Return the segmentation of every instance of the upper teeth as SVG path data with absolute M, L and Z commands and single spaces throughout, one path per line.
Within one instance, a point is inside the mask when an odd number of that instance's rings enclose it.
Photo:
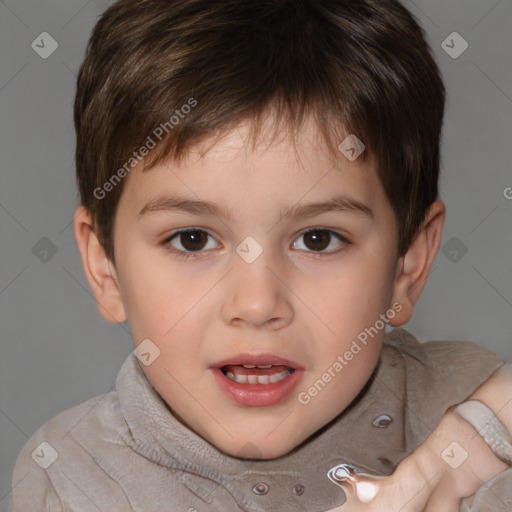
M 271 368 L 272 366 L 271 364 L 265 365 L 252 365 L 244 364 L 243 367 L 247 369 L 251 369 L 257 367 L 257 368 L 266 369 Z
M 291 370 L 290 369 L 271 375 L 257 375 L 253 374 L 249 375 L 241 375 L 235 374 L 230 371 L 226 372 L 226 376 L 231 380 L 238 383 L 245 384 L 270 384 L 278 382 L 287 378 L 291 374 Z

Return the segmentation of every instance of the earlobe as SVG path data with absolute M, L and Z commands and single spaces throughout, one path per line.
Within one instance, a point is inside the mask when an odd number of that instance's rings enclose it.
M 444 204 L 437 199 L 430 207 L 423 224 L 407 251 L 398 261 L 393 293 L 393 301 L 402 304 L 402 309 L 389 323 L 395 326 L 403 325 L 411 318 L 414 305 L 421 294 L 440 246 L 446 211 Z
M 121 295 L 117 276 L 114 267 L 107 257 L 104 249 L 100 243 L 94 230 L 92 216 L 85 207 L 81 206 L 75 211 L 74 228 L 77 244 L 81 254 L 84 271 L 92 291 L 95 297 L 100 314 L 109 322 L 120 323 L 127 319 Z

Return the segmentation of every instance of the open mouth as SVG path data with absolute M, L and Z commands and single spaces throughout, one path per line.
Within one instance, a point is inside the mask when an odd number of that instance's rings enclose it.
M 276 405 L 286 400 L 297 386 L 301 380 L 305 370 L 299 363 L 271 354 L 249 354 L 245 353 L 214 363 L 211 367 L 216 384 L 227 397 L 238 405 L 246 407 L 262 407 Z
M 253 365 L 246 364 L 242 365 L 226 365 L 221 367 L 220 369 L 225 376 L 234 382 L 241 384 L 247 384 L 251 385 L 262 384 L 271 384 L 279 382 L 289 377 L 295 370 L 294 368 L 282 365 L 274 365 L 270 364 L 262 365 Z

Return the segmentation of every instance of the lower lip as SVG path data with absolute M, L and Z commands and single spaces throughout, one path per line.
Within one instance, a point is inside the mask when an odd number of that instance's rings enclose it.
M 233 381 L 223 374 L 219 368 L 212 368 L 215 379 L 220 388 L 230 399 L 239 404 L 245 406 L 259 407 L 275 405 L 285 400 L 291 393 L 298 384 L 302 376 L 303 371 L 299 369 L 295 369 L 293 373 L 286 378 L 278 382 L 269 384 L 243 384 Z

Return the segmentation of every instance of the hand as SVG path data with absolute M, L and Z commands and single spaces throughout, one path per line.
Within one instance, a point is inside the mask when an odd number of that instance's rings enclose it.
M 439 488 L 451 489 L 440 481 L 442 475 L 438 474 L 431 478 L 427 475 L 419 463 L 421 458 L 416 452 L 400 462 L 393 474 L 387 477 L 376 477 L 364 474 L 354 475 L 349 479 L 345 479 L 341 484 L 347 496 L 347 500 L 343 506 L 332 509 L 329 512 L 458 512 L 459 497 L 455 493 L 441 492 Z
M 460 499 L 471 496 L 489 479 L 509 467 L 499 460 L 469 423 L 456 414 L 449 410 L 431 436 L 413 453 L 401 461 L 393 474 L 387 477 L 374 477 L 363 474 L 352 474 L 341 484 L 347 495 L 346 504 L 326 512 L 458 512 Z M 467 458 L 459 467 L 453 468 L 442 457 L 443 452 L 456 441 L 455 450 L 468 454 Z

